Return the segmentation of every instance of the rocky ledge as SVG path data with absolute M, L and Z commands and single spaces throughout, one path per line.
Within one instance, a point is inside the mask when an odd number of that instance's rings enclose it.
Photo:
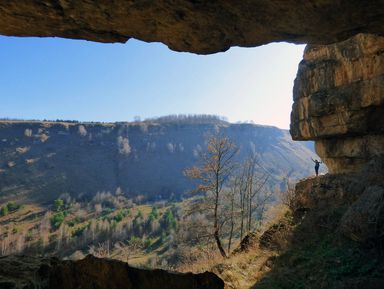
M 139 269 L 131 267 L 126 263 L 120 261 L 105 259 L 100 259 L 89 255 L 85 259 L 77 261 L 62 261 L 55 258 L 43 258 L 23 256 L 10 256 L 0 257 L 0 289 L 76 289 L 80 288 L 85 289 L 160 289 L 164 288 L 183 289 L 223 289 L 224 285 L 223 281 L 213 273 L 207 272 L 199 274 L 185 273 L 173 273 L 162 270 L 149 270 Z
M 354 173 L 331 175 L 325 175 L 318 177 L 312 177 L 301 181 L 297 183 L 295 193 L 296 204 L 294 204 L 297 213 L 313 211 L 321 215 L 321 212 L 326 212 L 319 218 L 330 218 L 330 212 L 333 211 L 343 212 L 339 220 L 333 220 L 338 223 L 338 231 L 351 240 L 366 244 L 374 242 L 382 241 L 384 236 L 384 180 L 382 176 L 384 172 L 383 168 L 377 170 L 375 166 L 375 170 L 359 172 L 358 174 Z

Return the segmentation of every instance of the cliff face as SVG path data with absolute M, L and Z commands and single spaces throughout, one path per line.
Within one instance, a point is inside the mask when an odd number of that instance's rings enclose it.
M 297 140 L 315 140 L 317 152 L 332 173 L 359 171 L 371 160 L 384 155 L 384 37 L 360 34 L 348 40 L 335 44 L 323 46 L 308 46 L 305 51 L 304 58 L 300 64 L 294 86 L 294 102 L 291 117 L 291 136 Z
M 1 1 L 0 6 L 0 34 L 12 36 L 53 36 L 105 42 L 124 42 L 132 37 L 149 42 L 158 41 L 164 43 L 174 50 L 206 54 L 226 50 L 232 46 L 256 46 L 276 41 L 286 41 L 298 43 L 309 43 L 324 44 L 344 40 L 358 32 L 379 34 L 383 35 L 384 2 L 377 0 L 366 1 L 354 0 L 347 1 L 339 0 L 284 0 L 202 1 L 198 0 L 192 1 L 179 0 L 173 1 L 164 0 L 158 1 L 85 1 L 55 0 L 43 1 L 19 0 L 17 1 Z
M 268 275 L 254 287 L 258 289 L 288 287 L 292 284 L 305 288 L 384 288 L 384 263 L 381 257 L 382 253 L 384 225 L 384 49 L 384 37 L 359 34 L 349 39 L 336 44 L 321 46 L 308 45 L 299 67 L 293 90 L 294 102 L 291 117 L 291 134 L 294 139 L 301 140 L 314 139 L 317 153 L 327 165 L 331 173 L 323 176 L 308 178 L 298 182 L 290 203 L 292 227 L 287 229 L 290 239 L 289 247 L 275 261 L 274 267 Z
M 239 160 L 244 159 L 249 152 L 254 151 L 258 154 L 263 165 L 276 177 L 282 176 L 289 171 L 293 171 L 292 176 L 298 178 L 311 174 L 313 169 L 310 160 L 314 153 L 304 145 L 291 140 L 288 132 L 272 127 L 266 127 L 247 124 L 225 124 L 157 123 L 113 124 L 92 124 L 41 122 L 1 122 L 0 129 L 0 197 L 37 197 L 47 201 L 57 198 L 61 193 L 68 193 L 77 198 L 81 195 L 91 197 L 98 192 L 105 191 L 114 192 L 119 186 L 129 198 L 141 194 L 149 200 L 169 199 L 173 195 L 177 198 L 195 185 L 182 173 L 186 168 L 198 164 L 199 153 L 206 148 L 205 137 L 219 131 L 233 139 L 241 149 Z

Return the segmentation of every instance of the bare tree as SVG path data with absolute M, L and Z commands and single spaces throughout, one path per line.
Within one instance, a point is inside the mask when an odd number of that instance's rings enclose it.
M 243 166 L 244 166 L 245 179 L 246 183 L 245 189 L 246 191 L 245 200 L 247 204 L 247 218 L 246 222 L 247 226 L 247 230 L 249 233 L 252 229 L 252 217 L 256 209 L 260 209 L 264 206 L 271 195 L 271 193 L 267 193 L 263 194 L 264 188 L 268 180 L 270 175 L 260 164 L 257 157 L 254 153 L 251 153 L 245 161 Z
M 248 186 L 247 177 L 246 179 L 247 173 L 246 166 L 243 164 L 240 169 L 239 173 L 235 176 L 235 182 L 234 182 L 236 193 L 238 194 L 240 211 L 240 239 L 242 240 L 245 229 L 244 226 L 244 219 L 246 215 L 246 193 L 248 189 L 247 186 Z
M 193 179 L 199 180 L 200 183 L 195 190 L 198 192 L 204 192 L 206 205 L 204 207 L 213 215 L 212 234 L 218 249 L 223 257 L 227 256 L 222 244 L 220 233 L 221 229 L 225 222 L 220 213 L 220 208 L 222 201 L 222 191 L 236 165 L 234 157 L 238 151 L 237 147 L 228 137 L 218 136 L 213 136 L 208 138 L 207 145 L 207 151 L 200 155 L 202 163 L 201 166 L 197 167 L 196 166 L 186 170 L 186 175 Z
M 230 253 L 233 235 L 234 234 L 235 222 L 235 200 L 239 186 L 239 178 L 233 178 L 231 184 L 230 191 L 229 189 L 228 200 L 230 209 L 229 216 L 230 224 L 230 228 L 227 251 L 229 255 Z

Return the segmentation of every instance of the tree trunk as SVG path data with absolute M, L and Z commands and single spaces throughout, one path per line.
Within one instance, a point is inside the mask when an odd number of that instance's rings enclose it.
M 229 238 L 228 244 L 228 248 L 227 251 L 229 255 L 230 253 L 230 251 L 232 239 L 234 227 L 234 195 L 233 193 L 231 200 L 231 226 Z
M 218 216 L 219 196 L 219 175 L 220 174 L 216 173 L 215 194 L 215 198 L 214 217 L 214 237 L 218 248 L 222 256 L 225 258 L 227 257 L 224 249 L 221 242 L 219 235 L 219 227 Z
M 223 247 L 220 239 L 218 230 L 215 230 L 214 235 L 215 240 L 218 248 L 222 257 L 227 258 L 227 256 Z
M 248 202 L 248 234 L 251 230 L 252 212 L 252 199 L 253 181 L 253 171 L 250 177 L 249 184 Z

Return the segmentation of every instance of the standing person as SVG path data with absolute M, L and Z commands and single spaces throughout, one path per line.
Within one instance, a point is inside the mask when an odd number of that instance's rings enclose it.
M 317 160 L 318 159 L 313 160 L 315 159 L 311 158 L 312 160 L 315 164 L 315 172 L 317 177 L 318 175 L 319 167 L 322 162 Z

